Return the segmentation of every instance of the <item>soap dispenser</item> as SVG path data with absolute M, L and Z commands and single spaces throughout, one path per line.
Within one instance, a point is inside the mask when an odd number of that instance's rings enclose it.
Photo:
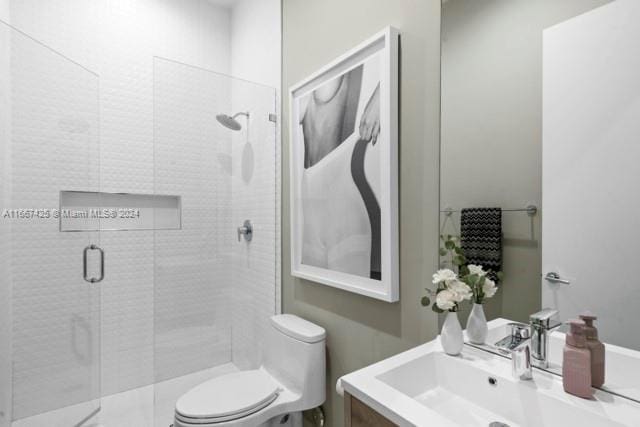
M 563 353 L 563 387 L 566 392 L 583 398 L 591 398 L 593 395 L 591 369 L 591 353 L 587 347 L 585 332 L 585 322 L 581 320 L 569 320 L 570 329 L 566 336 L 566 341 Z
M 598 340 L 598 329 L 594 326 L 594 321 L 598 318 L 589 313 L 585 313 L 579 316 L 585 323 L 585 328 L 586 346 L 589 350 L 591 354 L 591 365 L 592 387 L 601 387 L 605 381 L 605 347 L 603 343 Z

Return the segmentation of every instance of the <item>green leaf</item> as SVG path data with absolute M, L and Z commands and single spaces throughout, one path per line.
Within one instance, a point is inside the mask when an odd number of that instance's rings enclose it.
M 454 265 L 459 266 L 466 264 L 466 259 L 465 257 L 460 255 L 455 255 L 457 256 L 454 256 L 452 261 Z
M 444 313 L 444 310 L 442 310 L 436 305 L 438 304 L 434 302 L 432 306 L 432 310 L 437 313 Z
M 423 296 L 421 300 L 421 305 L 427 307 L 431 304 L 430 298 L 427 296 Z
M 447 251 L 446 249 L 442 248 L 440 248 L 439 251 L 439 255 L 442 256 L 446 256 L 448 252 Z
M 463 251 L 461 247 L 455 246 L 454 250 L 456 253 L 456 254 L 460 255 L 464 255 Z
M 455 246 L 455 243 L 453 241 L 449 240 L 448 240 L 446 241 L 445 242 L 445 248 L 448 250 L 454 250 Z

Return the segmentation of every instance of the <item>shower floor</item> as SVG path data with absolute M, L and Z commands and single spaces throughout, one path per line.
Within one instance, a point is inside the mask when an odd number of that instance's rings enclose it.
M 75 405 L 26 418 L 13 422 L 11 427 L 163 427 L 169 427 L 173 422 L 173 418 L 175 403 L 180 396 L 191 388 L 209 379 L 239 370 L 232 362 L 216 367 L 158 383 L 108 396 L 101 398 L 101 409 L 93 417 L 85 419 L 91 413 L 91 409 L 97 407 L 96 402 Z

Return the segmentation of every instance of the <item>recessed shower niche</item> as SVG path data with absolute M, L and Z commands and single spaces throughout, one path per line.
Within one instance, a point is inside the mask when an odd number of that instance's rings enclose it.
M 181 229 L 181 207 L 182 201 L 180 196 L 168 195 L 92 192 L 86 191 L 61 191 L 59 215 L 60 231 L 64 232 L 77 231 L 115 231 L 138 230 L 176 230 Z

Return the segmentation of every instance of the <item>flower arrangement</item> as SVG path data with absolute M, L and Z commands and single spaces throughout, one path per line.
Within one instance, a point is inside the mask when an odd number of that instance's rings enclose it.
M 471 300 L 477 304 L 483 304 L 486 299 L 494 296 L 498 289 L 496 283 L 487 275 L 491 272 L 484 270 L 482 266 L 471 264 L 467 265 L 467 261 L 456 237 L 449 235 L 440 237 L 444 245 L 440 249 L 440 255 L 445 257 L 444 265 L 449 264 L 459 272 L 457 273 L 450 268 L 439 269 L 432 277 L 432 283 L 436 286 L 436 290 L 426 289 L 429 296 L 424 296 L 421 301 L 422 306 L 431 306 L 431 297 L 435 297 L 435 301 L 432 306 L 432 310 L 438 313 L 442 313 L 447 311 L 454 312 L 458 311 L 460 303 L 466 300 Z M 499 272 L 495 274 L 499 279 L 503 273 Z
M 471 287 L 473 294 L 473 302 L 477 304 L 483 304 L 485 299 L 493 297 L 497 291 L 497 287 L 495 282 L 487 276 L 487 272 L 481 266 L 470 264 L 465 267 L 467 272 L 463 280 Z
M 436 290 L 426 289 L 433 296 L 435 295 L 435 302 L 432 307 L 433 311 L 440 313 L 447 311 L 452 312 L 457 312 L 459 308 L 459 304 L 465 300 L 469 300 L 472 296 L 472 289 L 458 277 L 456 273 L 450 269 L 440 269 L 432 276 L 432 283 L 436 285 Z M 426 306 L 431 304 L 430 298 L 426 295 L 422 300 L 422 304 Z

